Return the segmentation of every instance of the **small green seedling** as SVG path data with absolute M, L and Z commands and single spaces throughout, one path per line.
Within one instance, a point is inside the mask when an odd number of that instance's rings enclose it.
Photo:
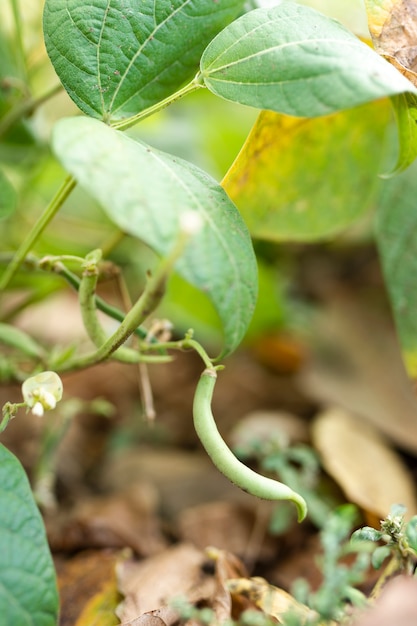
M 372 542 L 372 564 L 375 569 L 380 569 L 384 562 L 389 560 L 374 590 L 374 595 L 377 595 L 388 577 L 396 573 L 413 574 L 415 570 L 417 561 L 417 516 L 413 516 L 409 521 L 405 520 L 406 508 L 402 505 L 393 505 L 389 515 L 382 521 L 380 531 L 368 526 L 358 529 L 352 536 L 352 542 Z

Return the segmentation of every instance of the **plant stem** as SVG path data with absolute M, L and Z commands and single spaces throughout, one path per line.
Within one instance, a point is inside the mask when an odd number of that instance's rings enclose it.
M 84 267 L 84 271 L 80 282 L 79 293 L 79 301 L 83 323 L 89 337 L 94 344 L 98 348 L 107 341 L 107 336 L 105 331 L 101 325 L 97 315 L 96 298 L 96 290 L 99 274 L 99 269 L 98 265 L 101 258 L 101 250 L 96 250 L 86 256 Z M 137 351 L 122 346 L 117 349 L 113 356 L 119 361 L 127 363 L 138 363 L 140 358 Z
M 104 361 L 109 358 L 148 317 L 156 308 L 164 295 L 166 281 L 176 262 L 182 253 L 188 239 L 188 234 L 180 232 L 178 240 L 172 251 L 166 258 L 162 259 L 154 274 L 150 277 L 141 296 L 125 316 L 118 329 L 103 344 L 96 352 L 70 361 L 63 366 L 60 371 L 66 371 L 90 366 Z M 165 362 L 168 357 L 160 356 L 146 357 L 136 352 L 135 362 Z
M 177 245 L 170 256 L 163 260 L 155 273 L 149 280 L 141 296 L 126 315 L 122 323 L 116 331 L 101 347 L 97 353 L 97 357 L 101 360 L 105 359 L 121 346 L 137 327 L 141 325 L 157 307 L 165 292 L 165 284 L 168 276 L 173 266 L 179 255 L 176 253 Z
M 135 115 L 123 120 L 113 123 L 112 127 L 118 130 L 125 130 L 135 125 L 135 124 L 160 111 L 172 104 L 186 95 L 204 87 L 200 79 L 200 74 L 199 72 L 192 81 L 176 92 L 158 103 L 151 106 Z
M 0 291 L 4 290 L 7 286 L 31 249 L 44 230 L 56 214 L 64 202 L 76 185 L 76 181 L 72 176 L 68 176 L 45 210 L 34 225 L 28 235 L 24 240 L 6 269 L 0 281 Z
M 15 30 L 15 35 L 16 47 L 18 51 L 19 55 L 19 60 L 22 76 L 26 83 L 28 80 L 28 75 L 26 61 L 26 56 L 24 47 L 23 42 L 23 34 L 22 23 L 19 4 L 18 0 L 11 0 L 11 7 L 13 15 Z
M 0 138 L 4 136 L 11 127 L 22 118 L 29 116 L 39 107 L 62 90 L 62 85 L 58 84 L 37 98 L 29 98 L 18 104 L 4 116 L 0 124 Z
M 204 348 L 196 340 L 192 339 L 192 334 L 189 330 L 184 339 L 174 341 L 160 342 L 154 345 L 146 343 L 141 344 L 141 349 L 143 352 L 157 349 L 160 350 L 170 350 L 168 349 L 184 350 L 191 349 L 198 353 L 204 364 L 207 369 L 213 368 L 213 362 L 208 355 Z M 223 366 L 218 365 L 215 369 L 222 369 Z

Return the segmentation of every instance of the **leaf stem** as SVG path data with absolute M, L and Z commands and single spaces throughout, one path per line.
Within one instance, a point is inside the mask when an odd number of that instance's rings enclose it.
M 176 92 L 159 102 L 151 106 L 135 115 L 123 120 L 120 120 L 110 125 L 117 130 L 125 130 L 135 125 L 139 122 L 156 113 L 164 109 L 186 95 L 204 87 L 204 85 L 201 81 L 199 72 L 192 81 Z
M 142 294 L 124 318 L 117 330 L 93 353 L 67 362 L 60 371 L 65 371 L 87 367 L 105 361 L 122 345 L 149 316 L 159 304 L 165 292 L 166 281 L 176 262 L 182 253 L 189 237 L 185 232 L 180 232 L 177 242 L 170 254 L 161 261 L 155 272 L 149 279 Z M 144 361 L 155 362 L 166 361 L 168 357 L 162 356 L 146 357 L 138 353 L 136 362 Z
M 102 257 L 101 250 L 95 250 L 87 255 L 84 264 L 84 269 L 79 288 L 79 301 L 83 323 L 89 337 L 98 349 L 107 341 L 107 336 L 104 329 L 101 325 L 97 315 L 96 298 L 96 290 L 99 274 L 99 263 Z M 119 361 L 127 363 L 136 363 L 143 361 L 143 357 L 136 351 L 122 346 L 117 349 L 113 356 Z
M 19 59 L 20 67 L 23 79 L 27 82 L 28 78 L 27 66 L 26 61 L 26 56 L 23 41 L 23 32 L 22 23 L 19 4 L 18 0 L 11 0 L 11 6 L 13 17 L 15 29 L 15 35 L 16 47 L 18 51 L 19 55 Z
M 4 116 L 0 124 L 0 138 L 4 136 L 12 126 L 22 118 L 29 116 L 39 107 L 62 90 L 62 84 L 57 84 L 43 94 L 35 98 L 29 98 L 19 103 Z
M 66 199 L 70 194 L 76 185 L 76 181 L 72 176 L 68 176 L 60 188 L 33 227 L 16 252 L 12 260 L 7 267 L 0 281 L 0 291 L 4 290 L 8 285 L 10 281 L 44 230 L 56 214 Z

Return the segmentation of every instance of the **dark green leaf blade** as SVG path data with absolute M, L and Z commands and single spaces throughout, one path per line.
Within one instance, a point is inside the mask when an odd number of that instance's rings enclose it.
M 1 622 L 8 625 L 17 624 L 36 626 L 56 626 L 58 617 L 58 595 L 54 569 L 41 517 L 33 498 L 28 480 L 20 463 L 13 454 L 0 444 L 0 608 Z
M 200 169 L 187 162 L 138 142 L 98 121 L 87 118 L 70 118 L 58 122 L 54 129 L 53 142 L 55 152 L 65 167 L 92 196 L 98 200 L 112 221 L 126 232 L 144 241 L 161 255 L 169 254 L 179 235 L 181 217 L 189 211 L 198 212 L 203 222 L 202 230 L 192 237 L 176 268 L 185 279 L 207 294 L 216 309 L 222 324 L 225 339 L 224 354 L 232 352 L 241 341 L 252 316 L 257 294 L 257 273 L 256 262 L 248 230 L 235 206 L 218 183 Z
M 225 28 L 208 46 L 202 55 L 201 70 L 205 85 L 214 93 L 224 98 L 262 109 L 267 109 L 295 116 L 312 117 L 324 115 L 371 101 L 383 97 L 405 92 L 417 93 L 416 88 L 392 66 L 339 23 L 309 8 L 290 2 L 285 2 L 272 9 L 260 9 L 249 12 Z
M 390 179 L 381 181 L 377 202 L 376 239 L 382 263 L 383 271 L 391 302 L 404 360 L 408 373 L 415 378 L 417 374 L 417 292 L 416 288 L 417 266 L 417 212 L 416 208 L 417 188 L 417 162 L 404 172 Z
M 83 0 L 46 0 L 44 12 L 44 31 L 47 50 L 56 71 L 65 88 L 78 107 L 88 115 L 109 121 L 129 117 L 170 95 L 196 73 L 201 54 L 209 41 L 227 24 L 237 16 L 243 5 L 243 0 L 97 0 L 88 3 Z

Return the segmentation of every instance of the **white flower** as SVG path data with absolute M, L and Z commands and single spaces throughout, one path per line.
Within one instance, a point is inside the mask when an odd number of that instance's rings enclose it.
M 22 395 L 27 406 L 31 409 L 33 414 L 41 417 L 45 411 L 51 410 L 56 407 L 57 402 L 61 400 L 63 391 L 63 385 L 59 376 L 54 372 L 50 371 L 46 371 L 29 378 L 22 384 Z

